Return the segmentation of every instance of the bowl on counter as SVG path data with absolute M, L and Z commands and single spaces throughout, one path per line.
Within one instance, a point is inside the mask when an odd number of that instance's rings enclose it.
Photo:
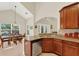
M 79 33 L 78 32 L 74 32 L 74 38 L 79 38 Z
M 73 32 L 75 33 L 65 33 L 64 37 L 73 38 L 74 38 L 78 39 L 79 37 L 79 33 L 77 32 Z

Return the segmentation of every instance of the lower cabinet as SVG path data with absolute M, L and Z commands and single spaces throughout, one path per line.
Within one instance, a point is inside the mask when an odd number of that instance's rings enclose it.
M 62 55 L 62 40 L 55 39 L 51 38 L 43 38 L 42 41 L 42 52 L 47 53 L 52 53 L 50 52 L 55 53 L 59 55 Z
M 53 46 L 52 48 L 53 44 L 52 45 L 53 41 L 51 38 L 43 38 L 42 41 L 42 52 L 46 52 L 49 53 L 53 51 Z
M 77 45 L 79 44 L 71 45 L 75 43 L 74 41 L 72 44 L 70 44 L 65 41 L 63 43 L 63 51 L 62 49 L 63 53 L 63 56 L 79 56 L 79 47 Z M 70 43 L 71 43 L 71 42 L 70 41 Z
M 54 53 L 61 56 L 63 55 L 64 56 L 79 56 L 79 43 L 68 41 L 58 39 L 52 38 L 43 38 L 42 41 L 42 52 L 47 53 Z
M 54 51 L 53 52 L 59 55 L 62 55 L 62 40 L 54 39 L 54 43 L 53 41 L 54 46 L 52 47 L 54 47 Z

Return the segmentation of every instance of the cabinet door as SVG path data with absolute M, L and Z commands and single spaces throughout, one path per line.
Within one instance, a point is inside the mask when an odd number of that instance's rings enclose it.
M 42 41 L 42 52 L 52 52 L 53 48 L 52 46 L 53 40 L 50 38 L 43 38 Z
M 68 44 L 63 43 L 63 56 L 78 56 L 78 47 L 73 46 Z
M 60 15 L 60 19 L 61 23 L 60 21 L 61 25 L 60 23 L 61 26 L 59 27 L 66 29 L 79 28 L 79 25 L 78 14 L 79 16 L 78 11 L 78 5 L 72 5 L 74 6 L 70 6 L 63 9 L 60 13 L 62 13 Z
M 61 11 L 60 16 L 60 28 L 63 29 L 64 27 L 64 22 L 63 24 L 64 20 L 64 14 L 63 16 L 64 12 L 65 11 Z
M 66 10 L 65 8 L 62 12 L 61 10 L 60 17 L 60 25 L 61 29 L 67 28 L 66 27 Z
M 71 28 L 78 28 L 78 5 L 73 5 L 75 6 L 72 6 L 69 8 L 70 12 L 69 10 L 70 14 L 70 18 L 69 16 L 70 22 L 70 24 L 69 24 Z
M 71 14 L 70 16 L 71 12 L 69 7 L 64 10 L 66 10 L 65 15 L 66 13 L 66 21 L 65 19 L 66 25 L 65 23 L 66 27 L 64 28 L 68 29 L 66 28 L 70 28 L 71 22 L 71 18 L 70 20 L 71 16 Z
M 57 55 L 62 55 L 62 40 L 56 39 L 54 39 L 54 53 L 59 54 Z

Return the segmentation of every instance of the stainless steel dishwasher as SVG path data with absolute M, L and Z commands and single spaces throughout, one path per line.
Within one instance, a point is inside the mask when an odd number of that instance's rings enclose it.
M 42 52 L 41 40 L 36 40 L 38 41 L 34 41 L 32 45 L 32 55 L 35 56 L 40 55 Z

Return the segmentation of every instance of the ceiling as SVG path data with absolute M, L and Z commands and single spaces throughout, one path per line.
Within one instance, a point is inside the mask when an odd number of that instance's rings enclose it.
M 33 14 L 34 16 L 39 9 L 40 7 L 40 2 L 20 2 Z
M 35 4 L 34 2 L 21 2 L 24 6 L 25 7 L 33 14 L 34 14 Z
M 0 2 L 0 11 L 6 10 L 10 9 L 10 5 L 9 4 L 11 3 L 7 2 L 8 3 L 4 2 Z
M 34 24 L 50 24 L 51 26 L 52 22 L 56 22 L 58 20 L 54 17 L 45 17 L 41 19 Z
M 0 2 L 0 11 L 12 10 L 17 12 L 16 13 L 20 14 L 20 15 L 26 19 L 32 16 L 33 16 L 31 12 L 26 8 L 24 7 L 25 6 L 18 2 Z M 15 6 L 16 6 L 16 10 L 15 10 Z

